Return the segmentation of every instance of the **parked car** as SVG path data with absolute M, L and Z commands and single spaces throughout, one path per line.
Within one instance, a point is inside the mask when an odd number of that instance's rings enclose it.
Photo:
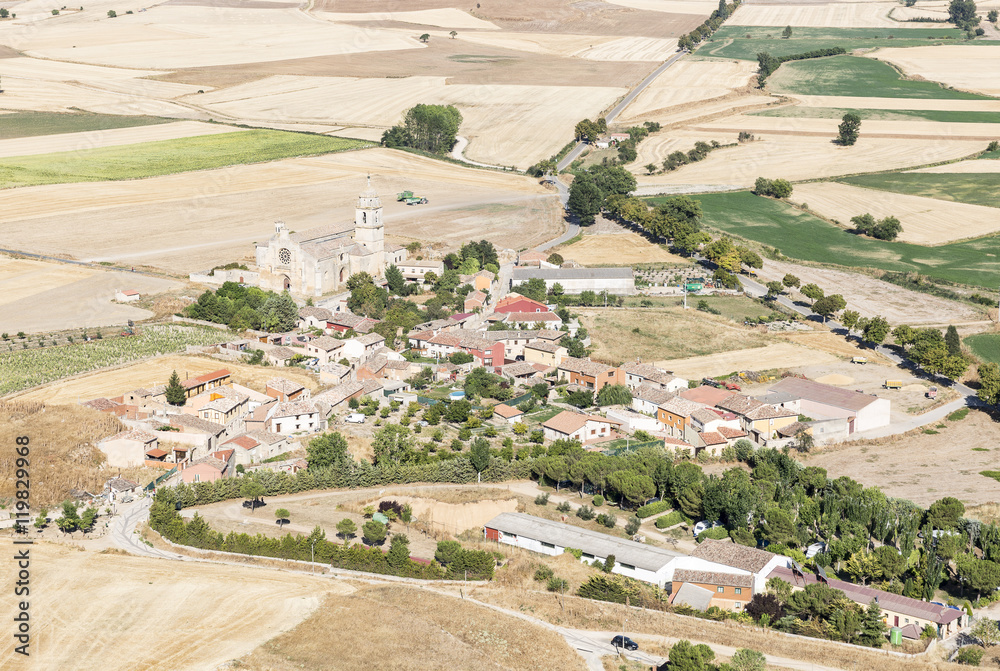
M 694 527 L 693 533 L 696 536 L 700 534 L 709 529 L 714 528 L 721 526 L 721 523 L 717 521 L 712 522 L 708 521 L 702 521 L 697 523 Z
M 361 424 L 365 422 L 365 415 L 361 413 L 349 413 L 345 418 L 345 422 L 350 423 Z
M 815 543 L 811 544 L 807 547 L 805 555 L 808 560 L 814 557 L 818 554 L 826 551 L 827 547 L 826 543 L 820 542 Z
M 612 638 L 611 644 L 616 648 L 622 648 L 626 650 L 633 651 L 638 650 L 638 644 L 628 637 L 619 635 Z

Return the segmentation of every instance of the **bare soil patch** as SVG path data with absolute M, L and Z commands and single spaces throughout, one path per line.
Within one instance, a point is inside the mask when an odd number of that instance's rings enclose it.
M 785 369 L 801 366 L 830 363 L 837 360 L 832 354 L 791 343 L 784 342 L 751 349 L 740 349 L 709 355 L 670 360 L 656 361 L 655 365 L 687 379 L 699 379 L 705 376 L 717 376 L 743 370 L 762 370 Z
M 567 246 L 560 247 L 557 251 L 567 260 L 573 260 L 585 266 L 616 265 L 657 262 L 678 263 L 690 263 L 689 259 L 670 253 L 661 246 L 653 244 L 638 234 L 622 230 L 621 232 L 608 234 L 586 235 L 580 241 Z
M 954 496 L 969 505 L 1000 501 L 1000 482 L 979 475 L 979 471 L 995 469 L 997 458 L 993 453 L 1000 438 L 1000 425 L 983 412 L 972 410 L 966 419 L 956 422 L 943 422 L 947 428 L 930 428 L 937 433 L 927 434 L 919 430 L 889 438 L 821 448 L 799 458 L 805 465 L 825 467 L 831 477 L 846 475 L 868 486 L 878 486 L 889 496 L 908 499 L 924 507 L 945 496 Z
M 836 270 L 765 260 L 764 268 L 757 272 L 764 281 L 779 280 L 789 273 L 799 277 L 802 284 L 815 283 L 829 293 L 840 293 L 848 301 L 848 307 L 867 317 L 882 315 L 892 324 L 934 324 L 969 321 L 977 318 L 977 312 L 971 307 L 945 299 L 913 291 L 863 275 Z M 792 297 L 798 300 L 810 301 L 796 292 Z
M 188 562 L 159 561 L 128 556 L 87 552 L 43 542 L 32 547 L 32 582 L 46 587 L 31 593 L 32 616 L 40 623 L 31 650 L 53 668 L 190 670 L 211 668 L 248 653 L 281 630 L 296 625 L 316 609 L 324 593 L 348 592 L 348 586 L 309 576 L 247 568 Z M 204 627 L 205 622 L 229 621 L 239 612 L 242 626 L 220 638 L 216 627 Z M 0 667 L 9 668 L 18 665 L 12 645 L 0 652 Z M 8 598 L 0 611 L 8 621 L 13 618 L 15 602 Z M 114 641 L 95 639 L 94 630 L 114 632 Z M 15 546 L 7 539 L 0 541 L 5 553 L 13 556 Z M 149 621 L 158 621 L 158 635 L 150 636 Z M 6 586 L 12 590 L 12 578 L 5 576 Z
M 253 366 L 199 356 L 170 355 L 112 370 L 98 372 L 54 383 L 46 387 L 17 396 L 18 400 L 42 400 L 51 405 L 69 405 L 99 397 L 114 397 L 140 387 L 148 387 L 166 383 L 171 373 L 176 370 L 182 379 L 225 368 L 231 372 L 233 381 L 263 392 L 265 382 L 276 377 L 283 377 L 302 384 L 311 390 L 319 388 L 315 378 L 302 369 Z M 225 334 L 220 331 L 220 340 L 225 338 Z
M 241 660 L 241 667 L 254 671 L 289 671 L 302 668 L 320 669 L 361 668 L 377 670 L 411 669 L 418 671 L 443 669 L 496 670 L 508 669 L 579 670 L 586 668 L 582 660 L 560 635 L 550 630 L 456 597 L 421 589 L 399 586 L 362 587 L 350 595 L 328 595 L 314 614 L 292 630 L 277 637 Z M 378 652 L 374 655 L 370 646 L 359 641 L 378 642 Z
M 113 299 L 116 289 L 134 289 L 145 295 L 168 291 L 178 286 L 176 282 L 144 275 L 114 271 L 107 272 L 76 266 L 0 256 L 0 331 L 12 334 L 22 331 L 32 333 L 81 328 L 88 328 L 126 324 L 128 320 L 138 321 L 150 318 L 154 313 L 132 305 L 116 303 Z

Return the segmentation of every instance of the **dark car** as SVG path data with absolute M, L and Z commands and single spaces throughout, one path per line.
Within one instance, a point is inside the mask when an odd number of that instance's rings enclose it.
M 628 637 L 618 635 L 613 638 L 611 642 L 614 647 L 619 648 L 623 648 L 626 650 L 633 651 L 638 650 L 638 644 Z

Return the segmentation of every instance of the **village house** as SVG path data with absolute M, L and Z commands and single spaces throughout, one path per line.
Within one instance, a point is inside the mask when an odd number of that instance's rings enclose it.
M 705 407 L 697 410 L 691 414 L 690 418 L 694 429 L 699 432 L 718 432 L 721 427 L 727 427 L 733 429 L 740 429 L 740 419 L 733 413 L 724 411 L 717 408 L 711 408 Z M 744 431 L 742 435 L 746 435 Z
M 541 263 L 545 263 L 549 257 L 549 254 L 543 252 L 531 251 L 525 251 L 518 254 L 517 265 L 525 267 L 529 266 L 538 267 Z
M 344 312 L 346 313 L 336 313 L 327 321 L 327 328 L 338 333 L 345 333 L 351 330 L 359 334 L 366 334 L 370 332 L 378 322 L 377 320 Z
M 476 290 L 466 295 L 463 305 L 463 309 L 467 312 L 474 312 L 477 310 L 482 310 L 486 303 L 487 295 L 481 291 Z
M 326 330 L 328 321 L 333 317 L 333 313 L 329 309 L 320 307 L 310 306 L 305 306 L 298 310 L 299 319 L 297 325 L 299 329 L 309 329 L 314 328 L 322 330 Z
M 563 411 L 542 424 L 544 439 L 548 441 L 563 440 L 576 440 L 583 444 L 615 437 L 615 429 L 622 424 L 617 421 L 598 416 L 569 411 Z
M 186 396 L 190 398 L 210 389 L 230 383 L 231 373 L 227 370 L 221 369 L 215 371 L 187 379 L 181 381 L 181 385 L 185 388 Z
M 307 343 L 305 348 L 308 355 L 316 358 L 319 365 L 325 365 L 337 361 L 343 357 L 341 351 L 344 347 L 346 341 L 325 335 L 314 339 Z
M 702 385 L 697 387 L 678 392 L 678 396 L 703 406 L 718 406 L 718 404 L 735 395 L 734 392 L 724 389 L 706 385 Z
M 429 260 L 405 260 L 397 265 L 405 280 L 420 283 L 424 283 L 427 273 L 433 273 L 435 277 L 440 277 L 444 271 L 444 266 L 443 261 L 439 260 L 435 261 Z
M 271 365 L 277 367 L 284 367 L 289 365 L 292 359 L 299 354 L 288 347 L 282 346 L 268 346 L 260 348 L 264 350 L 264 359 Z
M 138 429 L 124 431 L 99 441 L 97 447 L 107 457 L 107 465 L 119 468 L 126 468 L 136 466 L 142 466 L 146 460 L 147 453 L 158 448 L 158 440 L 157 435 Z
M 657 417 L 659 406 L 677 395 L 672 392 L 667 391 L 657 386 L 642 384 L 632 389 L 632 409 L 640 413 Z M 657 429 L 662 430 L 662 425 Z
M 753 579 L 751 575 L 721 572 L 678 569 L 673 572 L 670 603 L 674 605 L 686 605 L 703 611 L 713 606 L 728 611 L 742 611 L 753 596 Z
M 740 545 L 727 540 L 718 540 L 708 539 L 697 545 L 689 555 L 678 557 L 671 565 L 666 574 L 671 583 L 684 582 L 683 577 L 690 577 L 690 573 L 677 575 L 678 571 L 725 573 L 748 577 L 751 581 L 748 590 L 750 594 L 746 600 L 749 601 L 752 595 L 766 591 L 766 583 L 770 574 L 775 568 L 790 566 L 792 561 L 787 557 L 755 548 Z M 716 590 L 719 585 L 715 585 L 715 593 L 722 595 L 727 593 Z M 721 578 L 719 582 L 732 581 L 732 578 Z M 736 594 L 730 591 L 729 598 Z M 729 582 L 727 586 L 737 586 Z M 707 585 L 712 583 L 701 583 Z
M 229 463 L 219 458 L 217 452 L 212 455 L 206 456 L 193 461 L 182 469 L 180 474 L 182 482 L 189 484 L 201 482 L 212 482 L 230 476 Z
M 319 379 L 321 385 L 335 385 L 350 379 L 352 367 L 337 363 L 322 365 L 318 367 Z
M 484 525 L 484 539 L 519 547 L 537 553 L 552 556 L 561 556 L 569 547 L 582 552 L 581 560 L 591 564 L 595 560 L 605 562 L 612 555 L 615 559 L 611 572 L 663 587 L 669 584 L 668 568 L 671 562 L 682 555 L 676 552 L 590 530 L 521 513 L 502 513 Z
M 691 415 L 704 406 L 679 396 L 675 396 L 658 406 L 657 417 L 667 435 L 681 439 L 691 443 L 697 442 L 695 436 L 696 432 L 691 425 Z
M 346 381 L 317 395 L 313 399 L 315 402 L 323 404 L 331 412 L 338 409 L 343 404 L 347 404 L 353 398 L 359 398 L 364 395 L 365 382 L 360 381 Z
M 622 384 L 623 377 L 619 368 L 581 358 L 566 357 L 557 365 L 557 377 L 560 382 L 568 382 L 593 391 L 597 393 L 606 385 Z
M 270 407 L 266 417 L 265 429 L 272 432 L 285 435 L 304 432 L 319 432 L 325 428 L 325 422 L 316 403 L 309 400 L 297 400 L 299 401 L 279 402 Z
M 549 329 L 533 329 L 531 330 L 499 330 L 480 332 L 481 337 L 504 343 L 504 356 L 506 360 L 511 361 L 525 358 L 525 346 L 530 342 L 535 341 L 553 343 L 557 343 L 569 334 L 565 332 Z M 500 314 L 501 321 L 507 315 Z
M 494 308 L 494 313 L 544 313 L 549 312 L 548 306 L 542 303 L 513 292 L 511 292 L 497 302 Z
M 506 312 L 504 323 L 514 327 L 531 329 L 539 326 L 545 329 L 559 329 L 562 325 L 562 320 L 555 312 Z
M 482 270 L 472 275 L 460 275 L 459 280 L 462 285 L 467 284 L 471 285 L 475 291 L 481 292 L 488 295 L 491 292 L 496 281 L 496 275 L 490 271 L 486 270 Z
M 890 400 L 852 390 L 835 387 L 810 380 L 794 377 L 788 377 L 772 385 L 768 390 L 772 393 L 786 394 L 791 398 L 796 400 L 781 402 L 782 406 L 794 412 L 818 419 L 846 419 L 848 423 L 848 434 L 886 426 L 890 423 Z
M 783 408 L 779 408 L 739 394 L 736 394 L 716 405 L 720 409 L 731 412 L 740 418 L 741 428 L 749 434 L 755 442 L 760 443 L 776 436 L 778 430 L 797 421 L 798 413 Z
M 688 381 L 678 377 L 649 364 L 635 362 L 623 364 L 620 368 L 625 375 L 624 383 L 631 388 L 643 385 L 656 386 L 667 391 L 676 392 L 688 389 Z
M 265 393 L 267 397 L 283 402 L 300 400 L 308 397 L 308 392 L 302 384 L 283 378 L 274 378 L 265 383 Z
M 108 497 L 109 501 L 113 503 L 119 500 L 126 495 L 136 495 L 141 491 L 141 487 L 139 483 L 120 477 L 115 477 L 110 479 L 105 483 L 104 492 Z
M 525 361 L 506 364 L 500 368 L 500 374 L 516 382 L 522 382 L 530 385 L 541 380 L 547 367 L 537 364 L 533 364 Z
M 523 350 L 524 362 L 540 364 L 549 367 L 558 367 L 568 356 L 568 352 L 567 348 L 554 342 L 543 340 L 532 340 L 524 345 Z
M 226 426 L 196 416 L 185 414 L 175 414 L 168 416 L 170 426 L 175 427 L 181 434 L 194 434 L 203 438 L 199 441 L 207 452 L 215 451 L 221 439 L 225 438 Z
M 342 352 L 342 356 L 351 361 L 356 361 L 362 363 L 372 356 L 377 350 L 385 345 L 385 338 L 381 335 L 377 333 L 370 333 L 363 335 L 345 340 Z
M 510 406 L 504 403 L 499 403 L 493 407 L 494 415 L 502 419 L 507 423 L 511 425 L 521 421 L 525 413 L 516 407 Z
M 239 384 L 234 383 L 228 388 L 247 397 L 247 401 L 246 412 L 251 412 L 264 403 L 268 402 L 270 399 L 267 395 L 261 392 Z

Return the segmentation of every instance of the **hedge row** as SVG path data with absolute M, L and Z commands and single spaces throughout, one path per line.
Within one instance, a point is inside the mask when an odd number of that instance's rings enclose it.
M 659 529 L 667 528 L 683 522 L 690 522 L 678 509 L 671 512 L 656 519 L 655 526 Z
M 666 501 L 660 501 L 644 505 L 638 508 L 635 514 L 639 518 L 643 519 L 670 509 L 672 505 Z
M 841 47 L 833 47 L 831 48 L 821 49 L 778 57 L 773 56 L 767 52 L 762 52 L 757 54 L 757 58 L 759 67 L 758 76 L 758 86 L 762 88 L 767 78 L 783 63 L 791 61 L 817 58 L 845 54 L 846 50 Z

